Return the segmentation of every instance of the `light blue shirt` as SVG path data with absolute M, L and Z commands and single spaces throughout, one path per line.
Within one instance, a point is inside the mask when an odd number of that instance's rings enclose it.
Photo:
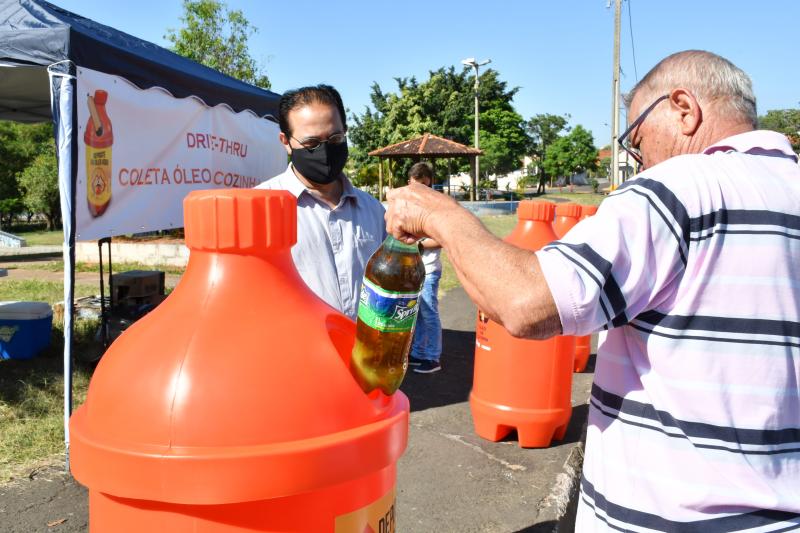
M 367 262 L 386 237 L 383 206 L 369 194 L 355 188 L 345 176 L 343 180 L 343 193 L 337 206 L 333 209 L 313 196 L 296 176 L 290 163 L 286 171 L 258 185 L 258 189 L 285 189 L 297 198 L 297 243 L 291 250 L 294 263 L 304 281 L 314 293 L 330 305 L 351 318 L 356 319 L 362 279 Z

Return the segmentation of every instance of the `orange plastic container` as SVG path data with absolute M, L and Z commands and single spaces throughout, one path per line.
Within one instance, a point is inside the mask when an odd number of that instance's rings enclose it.
M 553 222 L 553 229 L 557 237 L 560 239 L 579 221 L 581 213 L 581 207 L 579 204 L 569 203 L 564 204 L 558 204 L 555 209 L 555 218 Z
M 470 395 L 470 405 L 476 433 L 483 438 L 494 441 L 501 440 L 516 428 L 519 445 L 523 447 L 547 447 L 554 438 L 560 440 L 564 437 L 571 414 L 571 393 L 574 338 L 559 336 L 543 341 L 518 339 L 511 336 L 503 327 L 487 318 L 479 311 L 476 326 L 476 344 L 473 388 Z M 557 239 L 551 225 L 555 207 L 553 203 L 524 201 L 518 207 L 518 224 L 505 240 L 510 243 L 529 250 L 536 250 Z
M 559 239 L 561 238 L 580 221 L 584 206 L 576 204 L 569 203 L 557 205 L 555 212 L 555 219 L 553 225 L 554 231 Z M 582 372 L 586 367 L 590 353 L 590 336 L 575 336 L 575 351 L 574 372 Z
M 90 490 L 90 531 L 97 532 L 335 532 L 394 531 L 396 463 L 407 445 L 409 404 L 404 394 L 365 396 L 347 369 L 355 332 L 355 323 L 317 298 L 305 285 L 294 268 L 289 249 L 296 241 L 296 203 L 288 191 L 210 190 L 190 193 L 185 202 L 186 243 L 192 253 L 182 281 L 161 305 L 122 334 L 103 357 L 90 384 L 87 400 L 69 421 L 72 434 L 71 466 L 74 476 Z
M 598 206 L 592 205 L 581 205 L 581 211 L 580 220 L 587 218 L 595 214 L 598 210 Z

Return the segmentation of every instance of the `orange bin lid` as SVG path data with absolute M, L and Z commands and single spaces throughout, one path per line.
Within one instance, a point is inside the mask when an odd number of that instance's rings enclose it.
M 573 218 L 579 218 L 581 213 L 581 207 L 579 204 L 571 203 L 564 204 L 557 204 L 555 211 L 555 216 L 557 217 L 561 216 Z
M 551 222 L 553 221 L 555 209 L 555 204 L 545 201 L 540 201 L 524 200 L 519 202 L 517 210 L 518 219 L 523 220 Z
M 289 249 L 296 239 L 296 206 L 294 197 L 286 191 L 246 190 L 210 190 L 191 193 L 184 202 L 187 245 L 192 249 L 189 264 L 177 288 L 163 303 L 124 332 L 101 359 L 90 384 L 87 399 L 71 418 L 71 466 L 76 479 L 93 490 L 124 497 L 187 504 L 216 504 L 258 500 L 302 493 L 354 479 L 395 463 L 407 445 L 409 404 L 401 391 L 388 398 L 379 393 L 364 395 L 347 368 L 355 334 L 355 323 L 317 298 L 302 281 L 293 265 Z

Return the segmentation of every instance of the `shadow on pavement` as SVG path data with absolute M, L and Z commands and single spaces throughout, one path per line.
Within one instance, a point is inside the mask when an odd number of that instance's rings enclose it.
M 412 412 L 416 411 L 458 403 L 467 401 L 472 387 L 475 336 L 472 332 L 443 329 L 443 343 L 441 360 L 442 370 L 431 374 L 417 374 L 410 368 L 400 389 L 409 397 Z
M 530 526 L 513 533 L 552 533 L 556 528 L 558 522 L 551 520 Z

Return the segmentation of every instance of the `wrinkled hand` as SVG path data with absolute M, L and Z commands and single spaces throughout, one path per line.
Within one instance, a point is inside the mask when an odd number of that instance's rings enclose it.
M 412 182 L 408 186 L 391 190 L 387 194 L 388 205 L 385 215 L 387 232 L 400 241 L 410 244 L 423 237 L 431 237 L 438 240 L 436 230 L 437 221 L 441 219 L 438 215 L 444 214 L 450 209 L 459 207 L 457 203 L 451 198 L 419 183 Z

